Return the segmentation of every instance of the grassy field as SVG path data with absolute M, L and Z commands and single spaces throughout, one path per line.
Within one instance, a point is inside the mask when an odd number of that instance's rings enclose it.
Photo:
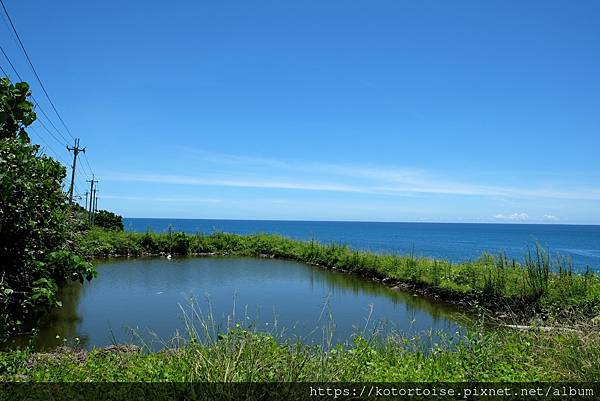
M 266 334 L 235 329 L 210 341 L 195 342 L 153 353 L 143 352 L 131 346 L 121 346 L 87 352 L 71 348 L 61 348 L 49 353 L 35 353 L 25 350 L 0 354 L 0 381 L 39 381 L 43 382 L 82 381 L 197 381 L 222 382 L 305 381 L 323 382 L 332 381 L 536 381 L 596 381 L 600 375 L 600 338 L 597 332 L 584 335 L 569 333 L 520 332 L 506 330 L 474 331 L 443 340 L 429 348 L 416 339 L 389 338 L 383 341 L 371 341 L 358 337 L 351 346 L 339 346 L 328 349 L 296 343 L 281 343 Z
M 337 269 L 380 280 L 391 286 L 398 286 L 448 301 L 479 306 L 514 320 L 527 321 L 536 318 L 564 321 L 593 319 L 600 314 L 600 276 L 590 271 L 580 274 L 574 272 L 568 260 L 557 256 L 553 258 L 543 248 L 535 247 L 525 258 L 525 263 L 518 263 L 502 255 L 483 255 L 477 260 L 458 264 L 446 261 L 415 257 L 410 255 L 388 255 L 357 251 L 340 244 L 323 244 L 313 241 L 298 241 L 275 235 L 250 235 L 246 236 L 224 233 L 189 235 L 182 233 L 139 233 L 93 229 L 80 239 L 80 253 L 90 258 L 115 255 L 172 254 L 176 255 L 205 254 L 271 257 L 289 259 L 332 269 Z
M 223 382 L 306 381 L 320 382 L 337 381 L 389 382 L 398 381 L 514 381 L 596 381 L 600 376 L 600 334 L 597 316 L 600 310 L 600 278 L 594 273 L 577 274 L 560 258 L 553 261 L 546 252 L 538 248 L 520 264 L 501 255 L 485 255 L 473 262 L 454 264 L 446 261 L 395 255 L 382 255 L 351 250 L 343 245 L 296 241 L 273 235 L 256 235 L 244 236 L 222 233 L 203 235 L 136 233 L 93 229 L 78 240 L 79 253 L 89 258 L 116 255 L 138 256 L 151 254 L 198 255 L 228 255 L 283 258 L 341 270 L 380 280 L 387 285 L 407 285 L 412 289 L 427 289 L 427 294 L 467 300 L 494 308 L 520 308 L 532 324 L 527 331 L 477 324 L 451 337 L 447 335 L 408 338 L 393 334 L 385 338 L 356 337 L 348 344 L 325 346 L 286 342 L 271 335 L 235 327 L 226 333 L 200 336 L 194 327 L 188 327 L 187 341 L 171 345 L 160 352 L 124 345 L 88 351 L 66 346 L 44 354 L 28 349 L 0 353 L 0 381 L 68 382 L 77 381 L 196 381 Z M 570 319 L 570 329 L 543 327 L 574 316 L 578 310 L 577 319 Z

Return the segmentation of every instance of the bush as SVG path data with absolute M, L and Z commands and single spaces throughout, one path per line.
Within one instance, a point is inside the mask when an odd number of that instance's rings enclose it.
M 144 252 L 152 254 L 155 254 L 159 252 L 159 247 L 157 242 L 155 238 L 155 235 L 148 231 L 142 238 L 140 242 L 141 247 Z
M 68 238 L 69 220 L 69 209 L 65 195 L 62 191 L 62 182 L 65 176 L 65 169 L 60 163 L 48 157 L 38 155 L 38 147 L 14 138 L 12 139 L 0 139 L 0 263 L 4 288 L 15 290 L 3 301 L 1 314 L 13 316 L 22 314 L 28 307 L 26 299 L 34 286 L 34 281 L 47 276 L 48 272 L 38 262 L 43 262 L 49 253 L 63 248 Z
M 62 279 L 68 279 L 75 281 L 83 282 L 85 279 L 90 280 L 96 276 L 96 272 L 92 264 L 83 259 L 81 256 L 76 255 L 69 251 L 63 250 L 51 252 L 47 257 L 44 264 L 48 273 L 52 276 Z
M 73 217 L 77 214 L 76 208 L 71 208 L 62 189 L 67 170 L 57 161 L 39 153 L 39 146 L 31 144 L 24 129 L 35 120 L 32 104 L 28 102 L 29 88 L 25 82 L 12 85 L 4 77 L 0 81 L 0 292 L 0 337 L 6 335 L 9 329 L 14 329 L 21 319 L 41 305 L 50 306 L 59 304 L 56 299 L 57 283 L 69 279 L 92 278 L 93 267 L 71 253 L 73 241 Z
M 124 228 L 122 216 L 117 215 L 114 213 L 104 210 L 100 210 L 95 213 L 93 221 L 94 225 L 103 228 L 111 230 L 123 231 Z
M 184 233 L 178 232 L 173 235 L 172 240 L 172 252 L 178 255 L 186 255 L 189 253 L 190 245 L 190 240 L 188 236 Z

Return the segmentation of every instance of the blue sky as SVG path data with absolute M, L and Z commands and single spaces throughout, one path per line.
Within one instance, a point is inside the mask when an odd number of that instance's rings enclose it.
M 397 221 L 573 223 L 600 224 L 600 28 L 600 2 L 594 1 L 217 1 L 62 1 L 4 0 L 45 85 L 73 134 L 79 138 L 99 182 L 99 206 L 132 217 L 161 217 Z M 1 25 L 0 41 L 25 79 L 34 79 L 5 24 Z M 48 152 L 68 161 L 69 155 L 62 145 L 37 126 L 30 135 L 36 141 L 46 141 Z M 79 175 L 77 190 L 83 194 L 86 176 Z M 39 87 L 33 82 L 34 95 L 45 105 Z

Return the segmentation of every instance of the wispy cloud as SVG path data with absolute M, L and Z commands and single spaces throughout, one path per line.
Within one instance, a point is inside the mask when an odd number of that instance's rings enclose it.
M 168 184 L 187 185 L 213 186 L 234 187 L 259 188 L 319 191 L 369 193 L 375 193 L 367 188 L 356 186 L 331 183 L 321 183 L 288 181 L 266 180 L 249 180 L 198 178 L 189 176 L 173 175 L 151 174 L 118 174 L 108 174 L 106 179 L 109 180 L 131 182 L 142 182 Z
M 600 188 L 517 187 L 479 184 L 453 180 L 434 175 L 422 169 L 402 168 L 383 166 L 367 166 L 313 162 L 287 161 L 226 154 L 201 152 L 192 150 L 191 153 L 205 162 L 226 167 L 218 174 L 200 173 L 193 175 L 182 175 L 121 173 L 105 174 L 105 179 L 120 181 L 157 183 L 166 184 L 279 189 L 292 190 L 343 192 L 397 196 L 402 195 L 429 194 L 511 198 L 515 199 L 534 198 L 587 200 L 600 200 Z
M 560 219 L 556 216 L 548 214 L 546 214 L 543 216 L 543 220 L 546 221 L 559 221 Z
M 142 201 L 164 202 L 173 203 L 218 203 L 222 201 L 220 199 L 210 198 L 198 198 L 194 197 L 184 198 L 177 198 L 155 197 L 132 196 L 128 195 L 112 195 L 108 194 L 98 198 L 106 200 L 119 200 Z

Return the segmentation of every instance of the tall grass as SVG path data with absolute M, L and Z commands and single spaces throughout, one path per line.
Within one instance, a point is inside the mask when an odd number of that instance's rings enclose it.
M 525 267 L 527 274 L 526 276 L 528 285 L 526 287 L 529 292 L 529 296 L 536 300 L 542 297 L 548 290 L 551 267 L 551 261 L 549 253 L 538 245 L 535 250 L 535 255 L 533 258 L 530 249 L 525 258 Z M 560 274 L 559 277 L 563 277 Z
M 117 255 L 154 255 L 170 253 L 182 255 L 220 255 L 282 258 L 349 272 L 384 281 L 391 285 L 403 285 L 448 299 L 462 299 L 483 303 L 490 308 L 506 307 L 515 309 L 520 313 L 535 313 L 550 314 L 564 318 L 575 316 L 592 318 L 600 314 L 600 276 L 589 270 L 583 274 L 574 273 L 569 260 L 559 256 L 552 258 L 548 252 L 538 245 L 526 254 L 524 264 L 508 258 L 505 254 L 492 255 L 485 254 L 477 260 L 461 263 L 417 257 L 412 253 L 408 255 L 379 254 L 354 250 L 344 245 L 332 243 L 324 244 L 314 241 L 299 241 L 276 235 L 259 234 L 245 236 L 219 232 L 209 235 L 199 234 L 169 233 L 161 234 L 106 231 L 93 229 L 80 239 L 80 252 L 90 257 Z
M 357 335 L 351 342 L 328 347 L 321 345 L 310 345 L 297 341 L 280 341 L 272 334 L 245 328 L 234 322 L 225 332 L 214 331 L 214 320 L 193 311 L 188 315 L 187 336 L 169 341 L 170 346 L 159 352 L 147 352 L 131 346 L 115 346 L 108 349 L 97 349 L 87 352 L 75 349 L 63 348 L 47 353 L 34 353 L 30 350 L 17 350 L 0 354 L 0 381 L 81 382 L 85 381 L 260 382 L 295 382 L 300 381 L 321 382 L 344 381 L 400 382 L 439 381 L 497 381 L 512 382 L 535 381 L 595 381 L 600 375 L 600 337 L 596 330 L 584 335 L 556 332 L 521 332 L 503 329 L 491 331 L 479 327 L 435 340 L 394 335 L 384 338 Z

